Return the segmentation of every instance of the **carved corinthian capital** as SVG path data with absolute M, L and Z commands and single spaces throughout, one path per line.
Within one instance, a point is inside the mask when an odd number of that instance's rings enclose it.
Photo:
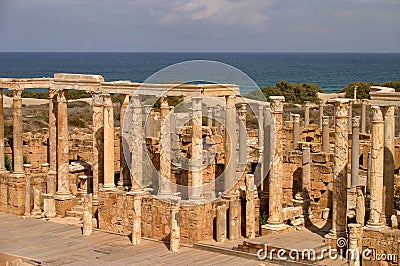
M 372 116 L 372 120 L 375 121 L 382 121 L 383 123 L 383 116 L 381 110 L 382 109 L 378 106 L 374 105 L 375 106 L 371 106 Z
M 348 117 L 348 112 L 349 104 L 350 100 L 348 99 L 336 99 L 334 104 L 335 108 L 335 117 L 339 117 L 337 118 L 344 117 Z
M 270 96 L 270 102 L 272 113 L 283 113 L 283 103 L 285 100 L 284 96 Z

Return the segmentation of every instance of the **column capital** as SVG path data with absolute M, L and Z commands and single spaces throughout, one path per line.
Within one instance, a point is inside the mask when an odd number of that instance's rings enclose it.
M 355 128 L 359 128 L 360 126 L 360 116 L 356 116 L 352 118 L 352 127 Z
M 383 117 L 381 109 L 379 106 L 373 105 L 372 107 L 371 105 L 372 117 L 372 121 L 375 122 L 383 122 Z
M 305 107 L 310 107 L 311 106 L 311 102 L 309 101 L 305 101 L 304 104 Z
M 295 123 L 299 123 L 300 121 L 300 114 L 292 114 L 294 124 Z
M 48 91 L 48 99 L 53 99 L 55 95 L 56 95 L 58 90 L 57 90 L 54 88 L 49 88 Z
M 13 95 L 13 99 L 16 100 L 20 100 L 22 99 L 22 95 L 23 89 L 17 88 L 14 88 L 9 90 L 12 90 Z
M 65 93 L 65 91 L 63 90 L 58 90 L 57 93 L 57 102 L 60 103 L 67 103 L 67 99 Z
M 106 107 L 112 107 L 113 105 L 111 97 L 112 96 L 108 93 L 102 93 L 101 95 L 103 99 L 103 106 Z
M 152 107 L 152 105 L 143 105 L 144 109 L 144 113 L 147 115 L 149 115 L 151 111 Z M 133 98 L 135 96 L 132 96 L 132 100 Z
M 270 96 L 270 101 L 271 109 L 273 113 L 283 113 L 283 102 L 285 101 L 285 97 L 283 96 Z
M 394 117 L 395 115 L 395 111 L 396 107 L 394 106 L 389 106 L 385 107 L 385 112 L 384 116 L 387 117 Z
M 350 100 L 348 99 L 337 99 L 334 101 L 335 111 L 335 117 L 341 118 L 348 117 L 348 111 Z
M 230 96 L 226 96 L 226 107 L 230 109 L 234 109 L 235 107 L 236 100 L 236 96 L 232 95 L 228 95 Z
M 142 107 L 140 99 L 140 96 L 138 95 L 135 95 L 131 96 L 131 101 L 130 101 L 132 105 L 132 107 L 136 107 L 140 108 Z M 145 107 L 148 106 L 152 107 L 149 105 L 145 105 Z
M 192 111 L 201 111 L 202 109 L 202 97 L 192 97 Z
M 329 116 L 323 116 L 322 119 L 322 125 L 325 126 L 329 126 Z
M 92 94 L 92 98 L 93 106 L 96 107 L 102 107 L 103 105 L 103 101 L 101 93 L 95 92 L 93 93 Z
M 31 169 L 32 165 L 30 164 L 23 164 L 25 174 L 30 174 L 31 173 Z

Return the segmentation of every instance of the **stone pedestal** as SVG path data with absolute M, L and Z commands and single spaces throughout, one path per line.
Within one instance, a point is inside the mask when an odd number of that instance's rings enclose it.
M 393 214 L 394 204 L 394 170 L 395 168 L 394 163 L 395 141 L 395 107 L 391 106 L 386 107 L 384 117 L 384 182 L 383 184 L 384 188 L 383 199 L 385 216 L 387 224 L 390 224 L 390 219 Z
M 219 242 L 225 242 L 227 238 L 227 227 L 226 229 L 227 221 L 227 215 L 226 217 L 227 212 L 227 208 L 225 203 L 224 202 L 220 202 L 217 206 L 216 221 L 216 241 Z
M 349 99 L 337 99 L 335 102 L 335 135 L 334 158 L 334 182 L 332 202 L 332 227 L 328 237 L 335 239 L 338 237 L 345 237 L 347 229 L 347 174 L 348 152 L 348 109 Z
M 385 226 L 383 220 L 384 216 L 383 201 L 383 173 L 384 165 L 383 167 L 384 159 L 384 123 L 382 114 L 381 110 L 379 106 L 371 106 L 372 113 L 372 117 L 373 121 L 371 142 L 372 146 L 371 151 L 371 165 L 370 188 L 370 216 L 366 226 L 371 227 L 377 228 Z
M 351 159 L 351 187 L 354 188 L 359 185 L 359 135 L 360 121 L 360 117 L 357 116 L 353 118 L 352 127 L 352 138 Z
M 293 114 L 293 128 L 292 135 L 293 143 L 292 148 L 294 149 L 298 149 L 298 144 L 300 140 L 300 115 L 298 114 Z
M 322 151 L 327 153 L 330 151 L 329 130 L 329 116 L 323 116 L 322 121 Z
M 179 204 L 175 205 L 173 205 L 170 209 L 171 226 L 170 239 L 170 251 L 173 252 L 179 252 L 180 246 L 180 213 Z
M 104 179 L 103 190 L 107 190 L 111 191 L 117 189 L 115 185 L 114 153 L 114 124 L 113 105 L 112 100 L 110 94 L 103 94 L 103 102 L 104 110 L 103 108 L 104 114 L 103 118 L 104 120 Z
M 276 231 L 284 229 L 287 226 L 283 223 L 282 202 L 283 193 L 282 182 L 283 152 L 282 141 L 282 136 L 283 104 L 284 100 L 285 100 L 283 96 L 270 96 L 272 116 L 273 128 L 273 135 L 275 139 L 274 153 L 271 165 L 269 179 L 269 217 L 266 225 L 263 226 L 263 228 Z
M 92 218 L 93 207 L 92 200 L 92 194 L 84 194 L 83 197 L 83 227 L 82 234 L 86 236 L 92 234 L 92 229 L 93 225 Z
M 234 197 L 229 200 L 229 240 L 235 240 L 239 239 L 240 235 L 240 230 L 241 226 L 240 222 L 241 212 L 240 198 Z

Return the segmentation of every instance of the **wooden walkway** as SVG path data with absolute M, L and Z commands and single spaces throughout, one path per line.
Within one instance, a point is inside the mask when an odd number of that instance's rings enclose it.
M 137 246 L 133 246 L 128 237 L 119 235 L 96 231 L 90 236 L 82 236 L 80 227 L 31 218 L 23 219 L 18 216 L 8 214 L 0 213 L 0 253 L 7 253 L 33 259 L 40 262 L 44 265 L 155 265 L 238 265 L 242 266 L 251 265 L 259 265 L 258 261 L 227 255 L 186 247 L 181 247 L 180 253 L 171 253 L 164 243 L 144 239 L 141 244 Z

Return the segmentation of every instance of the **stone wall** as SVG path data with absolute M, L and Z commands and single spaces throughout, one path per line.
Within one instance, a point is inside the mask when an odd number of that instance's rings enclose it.
M 391 254 L 395 255 L 397 259 L 399 253 L 398 246 L 398 242 L 400 239 L 400 230 L 396 229 L 386 228 L 375 230 L 364 227 L 363 232 L 362 246 L 363 250 L 369 249 L 375 254 L 380 254 L 378 255 L 387 254 L 385 255 Z M 362 265 L 368 266 L 381 265 L 399 265 L 395 262 L 387 260 L 385 261 L 381 261 L 375 260 L 375 255 L 371 255 L 371 260 L 362 259 Z

